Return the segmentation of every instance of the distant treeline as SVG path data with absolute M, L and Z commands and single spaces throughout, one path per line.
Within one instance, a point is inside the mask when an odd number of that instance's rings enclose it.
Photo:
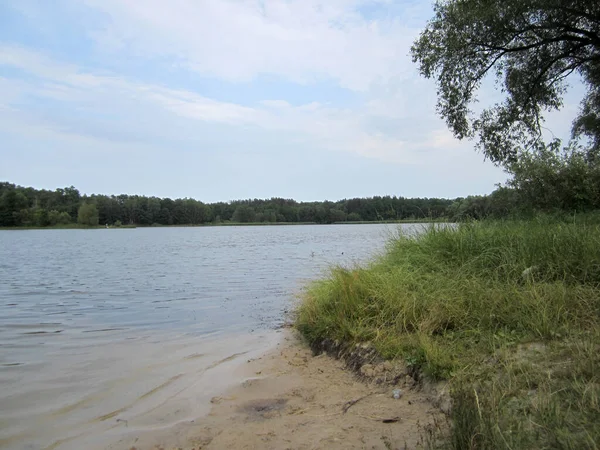
M 332 223 L 365 221 L 370 222 L 404 220 L 441 220 L 456 221 L 470 219 L 525 217 L 539 212 L 559 214 L 600 210 L 600 165 L 586 160 L 578 153 L 560 155 L 551 151 L 533 156 L 523 156 L 519 163 L 511 167 L 512 177 L 505 187 L 499 187 L 489 195 L 453 199 L 431 198 L 410 198 L 391 196 L 346 199 L 338 201 L 304 202 L 280 198 L 245 200 L 207 204 L 190 198 L 176 199 L 126 195 L 111 196 L 101 195 L 84 196 L 73 186 L 52 191 L 19 186 L 6 182 L 0 182 L 0 227 L 37 226 L 66 226 L 77 223 L 84 226 L 107 225 L 196 225 L 212 223 Z
M 228 222 L 245 223 L 292 223 L 296 222 L 327 223 L 354 221 L 370 221 L 434 219 L 445 219 L 454 200 L 432 198 L 408 198 L 392 196 L 346 199 L 338 201 L 304 202 L 281 198 L 242 200 L 207 204 L 194 199 L 175 199 L 128 195 L 109 196 L 105 195 L 83 195 L 73 186 L 52 191 L 18 186 L 3 181 L 0 185 L 0 227 L 36 226 L 41 227 L 78 223 L 84 225 L 194 225 Z

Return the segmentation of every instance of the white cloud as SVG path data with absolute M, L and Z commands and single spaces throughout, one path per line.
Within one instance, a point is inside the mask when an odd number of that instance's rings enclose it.
M 285 164 L 305 157 L 313 169 L 302 178 L 311 177 L 326 160 L 343 175 L 327 181 L 335 186 L 354 182 L 343 167 L 350 160 L 366 166 L 384 168 L 393 174 L 386 176 L 391 186 L 401 170 L 419 178 L 421 173 L 455 171 L 498 180 L 496 169 L 480 171 L 482 158 L 473 154 L 472 145 L 455 141 L 435 114 L 435 90 L 433 84 L 420 80 L 408 55 L 409 47 L 419 30 L 423 3 L 406 0 L 400 7 L 387 0 L 151 0 L 61 0 L 66 23 L 78 22 L 94 41 L 86 56 L 59 51 L 53 60 L 51 50 L 39 51 L 0 43 L 0 64 L 26 72 L 25 77 L 0 78 L 0 131 L 59 142 L 82 152 L 151 152 L 184 157 L 195 151 L 202 163 L 216 167 L 215 158 L 279 164 L 272 172 L 286 173 Z M 200 87 L 205 79 L 235 82 L 235 93 L 216 99 L 201 88 L 192 91 L 195 80 Z M 182 88 L 171 75 L 194 81 Z M 263 97 L 246 93 L 260 84 Z M 359 11 L 380 6 L 383 14 Z M 30 15 L 32 28 L 44 15 Z M 378 174 L 372 178 L 373 190 L 381 181 Z M 402 14 L 387 14 L 388 8 L 399 8 Z M 277 86 L 272 92 L 266 80 L 275 80 Z M 151 75 L 132 74 L 141 67 Z M 337 89 L 323 94 L 333 84 Z
M 247 81 L 261 74 L 273 74 L 298 83 L 308 83 L 323 79 L 334 79 L 342 87 L 357 91 L 367 91 L 372 83 L 384 81 L 414 71 L 407 55 L 409 46 L 418 30 L 402 23 L 401 16 L 367 21 L 356 8 L 384 2 L 379 1 L 303 0 L 278 1 L 272 0 L 174 0 L 167 2 L 160 0 L 84 0 L 87 5 L 106 14 L 104 28 L 93 31 L 92 35 L 105 49 L 120 51 L 126 50 L 145 57 L 174 58 L 178 63 L 202 74 L 234 81 Z
M 220 170 L 216 177 L 225 179 L 230 166 L 243 155 L 238 169 L 244 173 L 249 162 L 256 164 L 255 172 L 282 174 L 285 185 L 286 164 L 304 165 L 301 185 L 329 160 L 325 176 L 336 169 L 342 174 L 327 180 L 334 187 L 354 188 L 360 177 L 364 185 L 395 186 L 397 175 L 413 185 L 460 185 L 462 194 L 473 192 L 469 179 L 479 179 L 477 192 L 483 192 L 505 176 L 489 164 L 481 165 L 482 156 L 474 153 L 472 143 L 456 141 L 435 113 L 436 94 L 433 82 L 420 78 L 408 54 L 410 45 L 431 14 L 430 1 L 414 0 L 65 0 L 47 3 L 34 0 L 21 0 L 8 6 L 11 13 L 18 13 L 29 47 L 0 43 L 0 68 L 11 68 L 0 76 L 0 134 L 21 139 L 18 152 L 35 151 L 38 145 L 52 147 L 54 152 L 125 155 L 149 153 L 177 162 L 195 155 L 207 172 Z M 546 124 L 560 133 L 570 124 L 560 115 L 552 115 Z M 353 178 L 346 170 L 348 160 L 358 167 Z M 232 86 L 231 92 L 215 94 L 215 86 Z M 486 88 L 481 97 L 485 103 L 496 98 Z M 372 177 L 363 177 L 364 166 L 372 167 Z M 29 172 L 30 164 L 22 165 L 23 173 Z M 119 164 L 120 157 L 105 164 Z M 221 188 L 237 183 L 235 178 Z M 223 167 L 214 160 L 225 160 Z
M 411 142 L 409 137 L 400 139 L 377 132 L 370 131 L 364 126 L 369 113 L 325 106 L 316 101 L 295 107 L 283 100 L 265 100 L 252 107 L 213 100 L 193 92 L 137 82 L 116 76 L 89 73 L 73 65 L 58 63 L 30 50 L 12 46 L 1 46 L 0 51 L 0 64 L 18 68 L 38 78 L 29 81 L 1 80 L 0 89 L 12 92 L 12 102 L 20 95 L 35 95 L 42 99 L 59 101 L 71 108 L 109 114 L 124 110 L 132 111 L 128 121 L 134 122 L 141 112 L 149 108 L 154 108 L 162 113 L 190 120 L 236 126 L 251 126 L 267 131 L 283 131 L 302 135 L 315 145 L 325 150 L 348 151 L 367 157 L 398 163 L 417 163 L 420 150 L 425 146 L 434 149 L 448 147 L 448 138 L 441 140 L 435 137 L 424 142 Z M 151 135 L 165 132 L 165 128 L 151 124 L 146 131 Z M 70 128 L 56 125 L 62 134 Z M 110 130 L 103 130 L 110 136 Z M 49 127 L 47 118 L 45 128 Z

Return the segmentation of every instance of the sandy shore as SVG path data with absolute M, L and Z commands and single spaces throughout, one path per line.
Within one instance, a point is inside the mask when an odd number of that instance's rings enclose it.
M 210 413 L 164 438 L 141 436 L 127 450 L 265 449 L 421 449 L 427 429 L 444 422 L 442 415 L 430 402 L 430 396 L 421 390 L 412 387 L 410 378 L 406 377 L 395 386 L 362 380 L 345 368 L 343 362 L 324 355 L 316 356 L 290 331 L 283 338 L 277 349 L 259 358 L 247 362 L 239 369 L 242 382 L 221 396 L 213 398 Z M 392 391 L 398 387 L 403 391 L 400 399 L 393 398 Z

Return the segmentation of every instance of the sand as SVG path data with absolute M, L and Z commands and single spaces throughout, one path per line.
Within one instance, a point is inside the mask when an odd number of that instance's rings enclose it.
M 139 436 L 129 449 L 144 450 L 255 449 L 409 449 L 422 448 L 429 430 L 440 427 L 445 421 L 443 414 L 431 402 L 431 393 L 411 384 L 409 377 L 395 385 L 366 380 L 346 369 L 342 361 L 323 355 L 316 356 L 291 332 L 287 332 L 277 349 L 257 359 L 249 360 L 239 368 L 241 383 L 222 395 L 211 400 L 212 406 L 209 414 L 162 438 Z M 393 398 L 393 389 L 402 389 L 401 399 Z

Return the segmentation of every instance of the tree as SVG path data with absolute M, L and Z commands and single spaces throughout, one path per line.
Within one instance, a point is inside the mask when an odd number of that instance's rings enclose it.
M 69 214 L 65 211 L 59 212 L 55 210 L 48 211 L 48 225 L 62 225 L 71 223 L 71 218 Z
M 6 185 L 4 191 L 0 196 L 0 226 L 18 226 L 21 224 L 19 218 L 19 211 L 28 207 L 28 201 L 24 194 L 16 189 L 14 185 Z
M 298 212 L 298 220 L 301 222 L 314 222 L 315 220 L 315 207 L 312 205 L 303 205 L 299 207 Z
M 83 203 L 78 210 L 78 223 L 82 225 L 89 226 L 96 226 L 99 222 L 99 218 L 98 211 L 95 204 L 89 203 Z
M 353 212 L 349 214 L 348 213 L 347 220 L 353 222 L 357 222 L 362 220 L 361 216 L 356 212 Z
M 418 63 L 421 74 L 428 78 L 435 78 L 438 89 L 438 112 L 457 138 L 476 138 L 478 148 L 495 163 L 502 164 L 516 161 L 521 151 L 527 152 L 541 141 L 542 135 L 543 112 L 560 109 L 567 86 L 566 81 L 571 74 L 579 75 L 587 88 L 580 113 L 573 125 L 573 138 L 587 136 L 590 140 L 586 159 L 594 159 L 600 155 L 600 2 L 591 0 L 437 0 L 434 7 L 435 14 L 411 49 L 413 61 Z M 506 95 L 502 102 L 483 110 L 477 118 L 470 107 L 477 101 L 476 93 L 487 76 L 496 77 Z
M 48 211 L 46 209 L 42 208 L 36 208 L 33 213 L 33 219 L 36 226 L 40 227 L 44 227 L 49 225 L 52 224 L 50 220 Z
M 345 212 L 339 209 L 334 208 L 330 210 L 329 211 L 329 222 L 332 223 L 338 222 L 342 222 L 347 220 L 347 216 Z
M 240 204 L 235 210 L 232 216 L 232 221 L 242 223 L 254 222 L 255 218 L 255 210 L 251 207 L 244 204 Z
M 510 170 L 514 177 L 507 184 L 514 188 L 519 197 L 518 204 L 526 208 L 534 210 L 551 211 L 556 210 L 577 212 L 588 211 L 600 208 L 600 164 L 594 164 L 586 161 L 582 154 L 572 149 L 563 149 L 562 153 L 551 149 L 546 149 L 535 154 L 522 156 L 517 162 L 511 164 Z

